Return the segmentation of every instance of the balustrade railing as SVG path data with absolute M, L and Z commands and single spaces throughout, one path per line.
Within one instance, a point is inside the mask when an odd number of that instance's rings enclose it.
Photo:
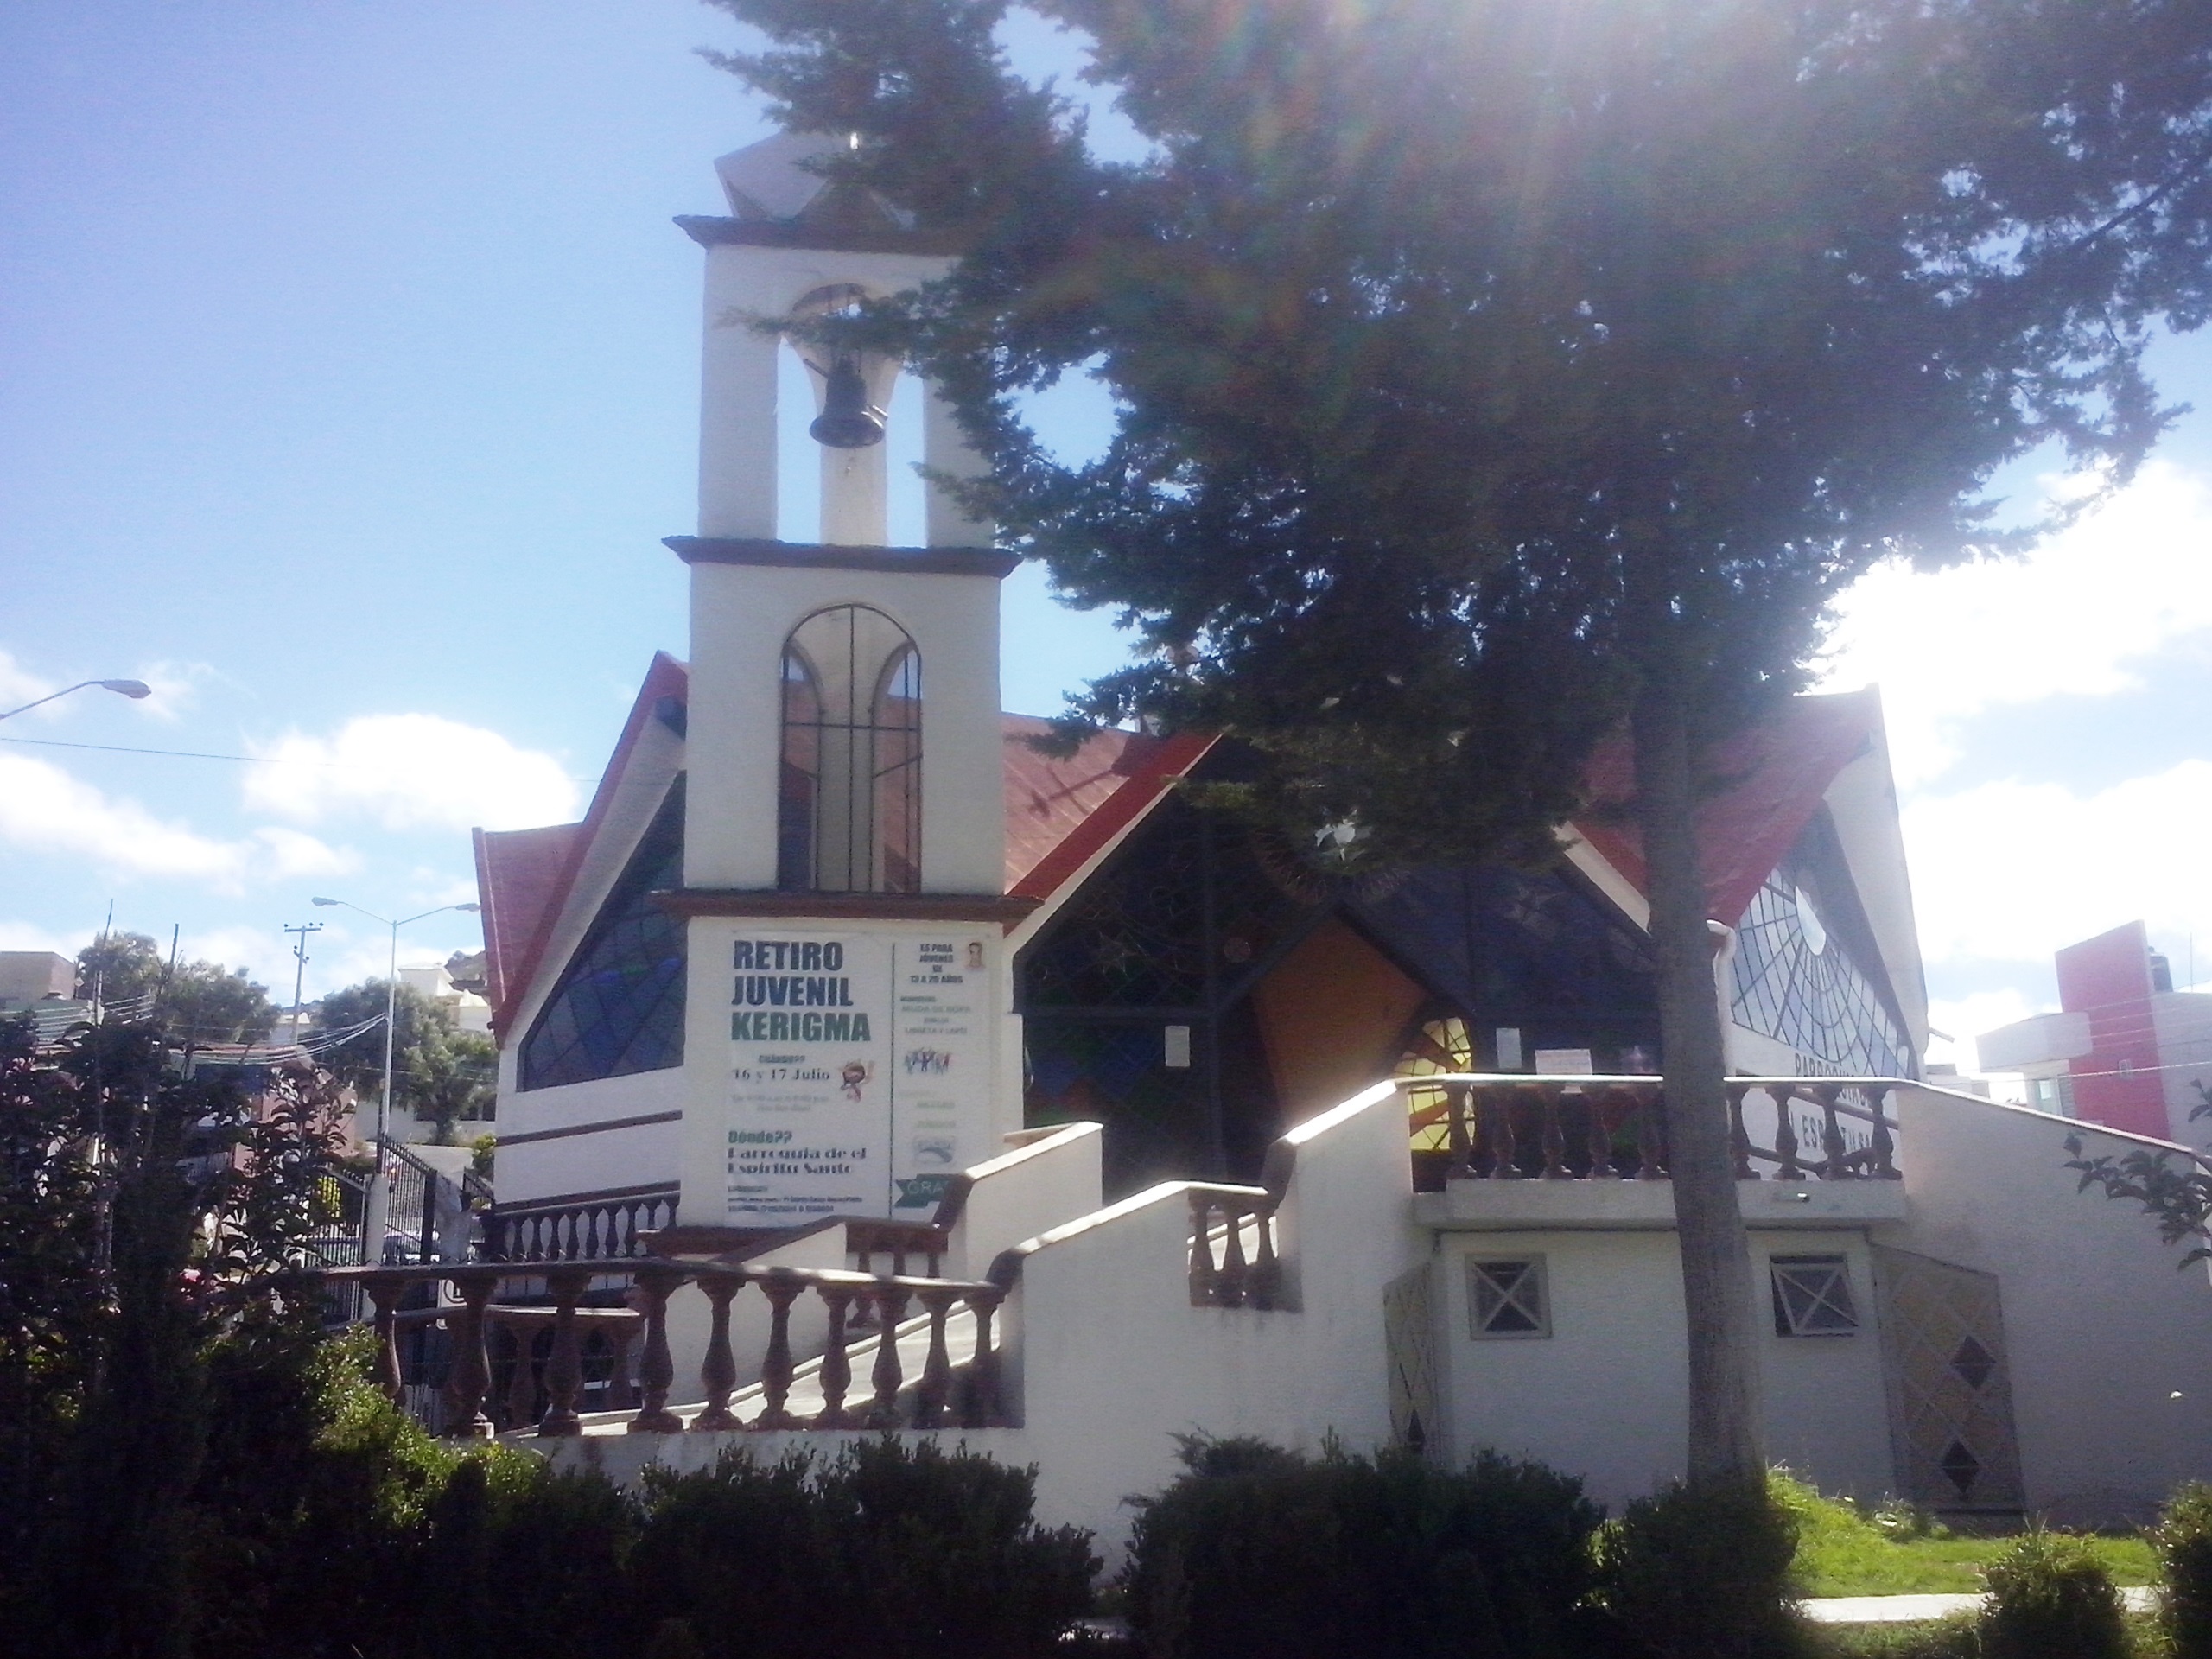
M 627 1433 L 784 1429 L 988 1427 L 1005 1422 L 995 1321 L 1007 1289 L 993 1283 L 826 1269 L 708 1265 L 651 1257 L 550 1262 L 531 1270 L 550 1297 L 550 1306 L 494 1306 L 500 1281 L 519 1277 L 515 1268 L 496 1264 L 348 1268 L 305 1275 L 311 1282 L 360 1284 L 374 1308 L 379 1388 L 397 1403 L 404 1395 L 397 1334 L 404 1325 L 433 1313 L 452 1335 L 442 1417 L 447 1433 L 488 1438 L 496 1426 L 487 1410 L 493 1377 L 488 1339 L 496 1325 L 552 1331 L 550 1351 L 540 1370 L 532 1364 L 531 1340 L 520 1340 L 507 1398 L 509 1413 L 535 1409 L 536 1433 L 545 1439 L 581 1433 L 584 1332 L 596 1321 L 628 1324 L 625 1342 L 637 1351 L 636 1401 Z M 695 1286 L 709 1304 L 709 1330 L 700 1375 L 703 1407 L 688 1425 L 668 1404 L 676 1377 L 668 1333 L 669 1300 L 685 1286 Z M 747 1421 L 730 1405 L 741 1373 L 731 1337 L 731 1305 L 751 1288 L 766 1300 L 771 1318 L 759 1373 L 761 1408 Z M 810 1294 L 823 1303 L 828 1330 L 813 1378 L 821 1408 L 802 1417 L 787 1408 L 801 1361 L 790 1337 L 792 1305 Z M 615 1273 L 634 1277 L 636 1311 L 587 1308 L 582 1300 L 593 1281 Z M 854 1402 L 852 1351 L 859 1311 L 871 1314 L 868 1398 Z M 435 1310 L 402 1310 L 407 1288 L 427 1281 L 450 1286 L 456 1301 Z M 961 1309 L 972 1323 L 968 1359 L 955 1367 L 948 1326 Z M 923 1363 L 910 1379 L 900 1344 L 912 1336 L 926 1340 Z
M 599 1260 L 646 1256 L 651 1251 L 641 1236 L 676 1224 L 679 1194 L 677 1183 L 659 1185 L 548 1203 L 494 1209 L 484 1220 L 484 1255 L 491 1261 L 507 1263 Z
M 1440 1091 L 1445 1097 L 1446 1180 L 1655 1180 L 1668 1179 L 1668 1148 L 1662 1088 L 1658 1078 L 1642 1076 L 1553 1077 L 1468 1074 L 1407 1079 L 1403 1089 Z M 1889 1108 L 1897 1079 L 1837 1077 L 1730 1077 L 1725 1083 L 1735 1173 L 1739 1179 L 1900 1179 L 1895 1162 L 1897 1122 Z
M 1192 1306 L 1274 1309 L 1282 1306 L 1282 1275 L 1276 1236 L 1277 1198 L 1265 1188 L 1193 1184 L 1187 1191 L 1192 1219 L 1190 1249 L 1190 1294 Z

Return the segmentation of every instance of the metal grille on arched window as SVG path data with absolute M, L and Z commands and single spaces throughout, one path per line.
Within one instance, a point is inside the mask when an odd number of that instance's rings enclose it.
M 921 704 L 919 657 L 912 638 L 887 616 L 866 606 L 842 606 L 817 613 L 802 622 L 786 641 L 783 658 L 781 759 L 779 811 L 779 886 L 787 890 L 907 893 L 918 892 L 920 856 Z

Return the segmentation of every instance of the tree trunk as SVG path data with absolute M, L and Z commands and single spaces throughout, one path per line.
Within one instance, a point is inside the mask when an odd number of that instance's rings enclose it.
M 1765 1462 L 1750 1254 L 1736 1185 L 1725 1086 L 1725 1055 L 1714 982 L 1707 901 L 1699 857 L 1689 724 L 1680 679 L 1663 671 L 1649 676 L 1634 706 L 1631 721 L 1637 776 L 1635 810 L 1645 858 L 1661 1022 L 1667 1123 L 1687 1324 L 1688 1375 L 1688 1478 L 1693 1487 L 1707 1488 L 1763 1476 Z

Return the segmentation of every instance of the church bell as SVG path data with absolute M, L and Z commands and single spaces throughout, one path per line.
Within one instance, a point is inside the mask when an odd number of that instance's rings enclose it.
M 809 427 L 809 435 L 823 446 L 842 449 L 861 449 L 883 441 L 887 423 L 883 411 L 868 403 L 867 382 L 853 358 L 842 355 L 834 359 L 825 376 L 823 409 Z

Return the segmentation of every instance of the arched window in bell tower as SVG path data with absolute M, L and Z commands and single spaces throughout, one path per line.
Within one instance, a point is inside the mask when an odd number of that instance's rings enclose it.
M 782 666 L 782 734 L 779 805 L 779 887 L 796 891 L 912 893 L 920 890 L 921 702 L 919 657 L 912 639 L 888 616 L 867 606 L 846 605 L 819 611 L 804 620 L 785 640 Z

